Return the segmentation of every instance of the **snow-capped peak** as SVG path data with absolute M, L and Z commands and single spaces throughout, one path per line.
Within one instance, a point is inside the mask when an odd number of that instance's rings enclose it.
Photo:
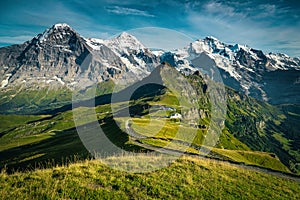
M 210 52 L 210 53 L 220 50 L 218 49 L 223 49 L 225 48 L 225 44 L 221 42 L 216 38 L 212 36 L 208 36 L 203 39 L 199 39 L 191 43 L 190 43 L 189 47 L 186 47 L 186 49 L 188 49 L 189 54 L 198 54 L 204 52 Z
M 272 53 L 272 52 L 266 55 L 271 61 L 269 64 L 273 69 L 277 69 L 286 70 L 290 68 L 297 69 L 295 70 L 300 70 L 300 59 L 295 57 L 295 58 L 290 57 L 287 55 L 283 53 Z
M 116 37 L 119 38 L 132 38 L 137 39 L 132 35 L 130 35 L 130 34 L 126 32 L 122 32 L 119 36 Z
M 53 38 L 56 39 L 62 38 L 66 35 L 69 35 L 73 33 L 77 34 L 72 27 L 65 23 L 59 23 L 55 24 L 51 27 L 47 29 L 42 33 L 44 34 L 40 34 L 35 38 L 39 40 L 39 43 L 42 43 L 46 41 L 50 36 L 51 35 L 53 35 Z
M 216 41 L 220 41 L 215 37 L 211 36 L 207 36 L 204 40 L 209 40 Z
M 72 29 L 68 24 L 64 23 L 56 23 L 58 24 L 54 24 L 52 27 L 56 29 L 63 28 L 68 28 Z
M 111 40 L 117 41 L 120 45 L 121 45 L 126 48 L 127 47 L 131 48 L 132 50 L 134 46 L 135 46 L 139 49 L 145 48 L 136 37 L 126 32 L 122 32 L 119 36 Z
M 250 51 L 249 47 L 245 45 L 237 44 L 236 44 L 233 46 L 229 48 L 234 52 L 236 52 L 242 49 L 245 51 Z
M 133 50 L 138 51 L 146 48 L 144 46 L 136 37 L 125 32 L 123 32 L 118 36 L 109 40 L 105 40 L 104 43 L 104 44 L 112 49 L 113 49 L 114 52 L 118 54 L 128 53 L 128 51 L 132 51 Z

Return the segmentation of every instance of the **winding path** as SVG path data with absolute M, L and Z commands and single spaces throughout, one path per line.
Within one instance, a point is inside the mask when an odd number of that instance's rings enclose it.
M 130 119 L 127 119 L 125 123 L 125 127 L 128 135 L 130 135 L 138 146 L 140 146 L 144 148 L 158 152 L 176 156 L 187 155 L 203 159 L 207 159 L 217 161 L 215 162 L 225 163 L 241 168 L 253 170 L 266 173 L 272 175 L 282 178 L 284 178 L 295 181 L 300 182 L 300 176 L 282 172 L 257 166 L 245 164 L 243 163 L 232 161 L 227 161 L 220 159 L 222 158 L 214 157 L 209 157 L 193 153 L 185 152 L 183 152 L 179 150 L 175 150 L 167 148 L 162 148 L 140 142 L 139 139 L 143 139 L 147 137 L 140 134 L 135 131 L 131 128 L 131 124 L 129 123 Z

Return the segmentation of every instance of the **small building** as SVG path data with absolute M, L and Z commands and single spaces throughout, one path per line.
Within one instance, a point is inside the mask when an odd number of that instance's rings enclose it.
M 175 114 L 170 115 L 170 119 L 182 119 L 182 115 L 178 113 L 173 113 Z

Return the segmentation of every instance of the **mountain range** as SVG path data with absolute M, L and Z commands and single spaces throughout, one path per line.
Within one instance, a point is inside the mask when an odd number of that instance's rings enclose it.
M 109 139 L 124 149 L 146 151 L 173 143 L 171 151 L 179 151 L 182 146 L 187 147 L 189 152 L 199 154 L 199 149 L 203 146 L 215 146 L 211 156 L 218 159 L 240 162 L 281 171 L 299 173 L 299 126 L 300 108 L 299 104 L 300 64 L 299 58 L 292 58 L 284 54 L 266 53 L 240 44 L 231 45 L 223 43 L 212 37 L 197 40 L 180 49 L 169 51 L 147 48 L 135 37 L 125 32 L 114 38 L 105 40 L 83 37 L 67 24 L 56 24 L 30 40 L 22 44 L 0 48 L 0 106 L 1 120 L 6 123 L 0 124 L 0 168 L 7 165 L 14 167 L 26 167 L 34 162 L 43 161 L 54 158 L 61 161 L 62 155 L 67 157 L 79 153 L 89 155 L 78 137 L 78 131 L 81 127 L 87 133 L 86 125 L 98 121 Z M 207 145 L 203 142 L 211 129 L 221 132 L 220 137 L 214 141 L 215 145 Z M 181 113 L 184 133 L 180 139 L 176 134 L 179 124 L 168 117 Z M 74 122 L 76 117 L 73 112 L 78 112 L 82 117 L 78 128 Z M 186 136 L 189 137 L 191 132 L 196 132 L 193 141 L 186 141 Z M 133 135 L 129 135 L 120 127 L 132 128 Z M 219 82 L 225 83 L 225 87 L 212 91 L 213 85 L 222 86 Z M 184 107 L 182 103 L 192 102 L 194 108 Z M 224 90 L 227 97 L 223 99 L 224 107 L 220 105 Z M 127 108 L 133 123 L 128 123 Z M 151 116 L 155 125 L 146 126 L 149 122 Z M 116 85 L 123 86 L 118 92 L 114 89 Z M 220 74 L 220 79 L 214 80 L 215 74 Z M 157 127 L 163 128 L 153 135 Z M 96 130 L 90 128 L 92 135 Z M 117 101 L 112 101 L 113 97 L 117 97 Z M 72 103 L 74 97 L 79 100 Z M 136 139 L 134 135 L 143 135 Z M 180 93 L 182 102 L 177 97 Z M 194 90 L 187 90 L 191 86 Z M 215 92 L 215 99 L 211 98 Z
M 93 84 L 121 80 L 126 84 L 140 80 L 150 74 L 157 65 L 163 62 L 168 62 L 179 71 L 187 75 L 199 70 L 205 73 L 214 73 L 212 66 L 216 66 L 219 72 L 225 85 L 250 96 L 274 104 L 292 103 L 299 104 L 300 100 L 300 59 L 291 57 L 280 53 L 265 53 L 247 46 L 237 44 L 233 45 L 224 43 L 213 37 L 207 37 L 193 42 L 180 49 L 169 51 L 148 49 L 135 37 L 125 32 L 114 38 L 105 40 L 83 37 L 67 24 L 56 24 L 30 40 L 22 44 L 0 48 L 0 89 L 2 93 L 0 103 L 1 112 L 5 112 L 5 107 L 20 111 L 25 106 L 18 103 L 12 104 L 25 91 L 43 90 L 48 91 L 42 98 L 46 99 L 50 91 L 57 91 L 57 88 L 62 88 L 67 91 L 72 91 L 76 88 L 87 88 Z M 52 98 L 48 103 L 58 104 L 59 99 Z

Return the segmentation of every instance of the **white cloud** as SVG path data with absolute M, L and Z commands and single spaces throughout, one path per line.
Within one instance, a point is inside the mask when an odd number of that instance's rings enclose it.
M 261 4 L 263 5 L 259 5 L 258 8 L 264 11 L 269 15 L 273 15 L 276 11 L 276 6 L 275 5 L 267 4 Z
M 278 4 L 268 4 L 270 3 L 260 4 L 254 5 L 249 2 L 245 1 L 246 2 L 223 2 L 212 0 L 202 5 L 203 12 L 204 12 L 209 15 L 222 17 L 229 18 L 250 19 L 254 19 L 273 18 L 279 18 L 283 16 L 285 16 L 291 12 L 290 8 L 277 5 Z M 265 19 L 263 20 L 267 20 L 269 19 Z
M 141 16 L 150 17 L 154 17 L 154 15 L 148 13 L 148 12 L 141 10 L 131 8 L 115 6 L 109 6 L 111 7 L 106 7 L 106 9 L 108 12 L 120 15 L 132 15 Z
M 205 12 L 208 14 L 221 16 L 232 17 L 243 17 L 247 16 L 243 13 L 239 12 L 233 7 L 220 2 L 212 1 L 209 2 L 203 5 L 204 12 Z
M 252 13 L 256 13 L 252 16 L 255 18 L 259 18 L 274 17 L 281 17 L 281 16 L 289 13 L 290 12 L 289 8 L 285 8 L 283 7 L 279 8 L 278 5 L 270 4 L 261 4 L 256 7 L 258 8 L 251 9 Z

